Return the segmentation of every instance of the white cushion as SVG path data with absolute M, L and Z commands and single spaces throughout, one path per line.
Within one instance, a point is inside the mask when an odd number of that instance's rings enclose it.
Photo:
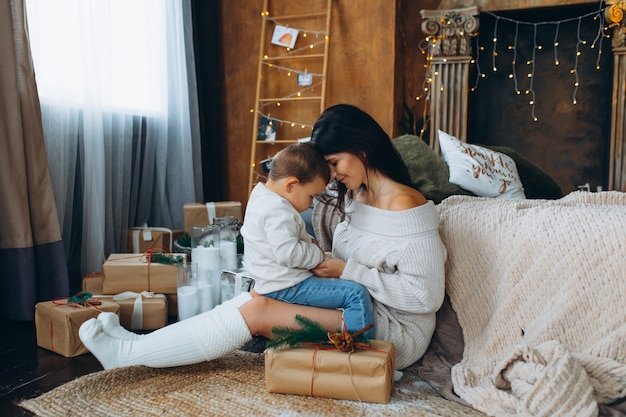
M 449 168 L 449 182 L 457 185 L 479 196 L 489 197 L 526 199 L 515 161 L 507 155 L 476 145 L 464 143 L 455 137 L 439 130 L 438 134 L 439 142 L 443 157 Z

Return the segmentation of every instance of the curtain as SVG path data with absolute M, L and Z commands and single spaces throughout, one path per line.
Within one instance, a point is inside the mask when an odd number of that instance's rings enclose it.
M 196 83 L 190 20 L 192 11 L 188 0 L 27 0 L 31 44 L 42 110 L 43 126 L 56 204 L 71 275 L 74 267 L 79 269 L 80 276 L 100 270 L 108 254 L 125 251 L 128 227 L 144 225 L 183 229 L 183 204 L 202 200 L 202 178 Z
M 2 180 L 0 187 L 0 315 L 12 320 L 33 320 L 35 302 L 68 295 L 69 289 L 66 261 L 46 154 L 40 109 L 30 52 L 24 4 L 22 0 L 0 1 L 0 176 Z

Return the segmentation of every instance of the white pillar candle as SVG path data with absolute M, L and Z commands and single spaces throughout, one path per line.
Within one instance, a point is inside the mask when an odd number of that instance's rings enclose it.
M 192 249 L 192 260 L 198 264 L 198 279 L 199 285 L 211 285 L 212 301 L 212 305 L 215 306 L 220 304 L 221 294 L 221 287 L 220 283 L 221 275 L 221 267 L 220 248 L 212 247 L 205 247 L 199 246 Z
M 191 286 L 182 286 L 177 288 L 177 294 L 178 316 L 179 321 L 193 316 L 199 313 L 199 307 L 198 288 Z
M 222 303 L 229 300 L 233 298 L 233 287 L 228 277 L 228 274 L 224 274 L 222 275 L 221 284 L 221 301 Z
M 200 303 L 200 312 L 205 312 L 210 310 L 214 307 L 212 285 L 208 284 L 207 282 L 201 281 L 198 286 Z
M 225 240 L 220 241 L 220 254 L 222 261 L 222 270 L 233 270 L 237 269 L 237 251 L 236 242 Z

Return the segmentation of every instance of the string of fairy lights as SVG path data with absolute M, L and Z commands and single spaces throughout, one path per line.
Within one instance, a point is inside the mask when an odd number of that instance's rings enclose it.
M 272 105 L 277 107 L 281 107 L 281 101 L 301 97 L 305 97 L 305 92 L 313 92 L 322 85 L 325 75 L 321 73 L 310 72 L 306 69 L 302 70 L 279 65 L 271 62 L 272 59 L 281 58 L 287 58 L 305 51 L 309 51 L 320 47 L 324 48 L 329 39 L 328 32 L 292 27 L 291 28 L 298 31 L 298 35 L 307 40 L 313 37 L 313 41 L 301 47 L 294 49 L 285 46 L 282 53 L 271 57 L 266 54 L 263 57 L 262 65 L 277 71 L 285 73 L 287 77 L 307 75 L 320 80 L 279 98 L 274 101 L 266 101 L 261 104 L 261 109 L 250 109 L 251 114 L 255 112 L 261 117 L 268 119 L 270 125 L 275 124 L 292 126 L 290 127 L 313 128 L 312 124 L 298 121 L 286 120 L 272 117 L 270 112 L 266 112 L 266 107 Z M 273 23 L 277 26 L 291 27 L 276 19 L 269 17 L 269 11 L 262 11 L 261 16 L 268 21 Z
M 606 24 L 603 17 L 606 6 L 601 2 L 597 10 L 578 16 L 555 21 L 532 22 L 517 20 L 486 11 L 480 13 L 494 18 L 493 34 L 491 39 L 490 52 L 491 69 L 493 73 L 510 66 L 508 77 L 513 83 L 513 92 L 518 95 L 524 94 L 529 96 L 528 101 L 531 117 L 535 123 L 539 119 L 535 112 L 537 98 L 534 86 L 535 77 L 537 73 L 537 53 L 543 51 L 545 46 L 538 41 L 538 31 L 554 30 L 554 35 L 552 43 L 553 62 L 556 67 L 561 64 L 558 48 L 561 42 L 567 37 L 571 37 L 571 33 L 561 34 L 560 29 L 563 24 L 571 22 L 577 22 L 575 37 L 570 41 L 575 42 L 575 52 L 569 72 L 573 78 L 572 104 L 577 105 L 577 95 L 580 84 L 579 68 L 579 59 L 583 52 L 583 47 L 589 45 L 589 49 L 596 50 L 597 55 L 595 69 L 600 70 L 600 62 L 603 51 L 603 39 L 610 38 Z M 434 78 L 440 74 L 433 72 L 432 63 L 431 46 L 437 39 L 437 35 L 433 35 L 426 38 L 420 45 L 423 54 L 427 55 L 426 71 L 421 94 L 417 96 L 416 100 L 424 99 L 428 102 L 431 92 L 430 86 L 434 84 Z M 525 70 L 520 70 L 518 66 L 520 32 L 520 26 L 526 26 L 530 28 L 532 38 L 529 42 L 532 49 L 525 63 Z M 475 57 L 469 62 L 475 67 L 476 77 L 474 84 L 469 91 L 477 91 L 480 80 L 487 77 L 487 72 L 483 71 L 479 57 L 482 52 L 488 52 L 488 47 L 479 44 L 479 37 L 473 33 L 475 44 Z M 594 38 L 590 43 L 581 36 L 581 23 L 589 17 L 598 22 L 598 28 Z M 510 45 L 502 46 L 499 37 L 503 33 L 499 22 L 507 22 L 514 25 L 513 39 Z M 511 62 L 502 62 L 500 51 L 507 49 L 512 55 Z M 525 74 L 528 84 L 527 89 L 520 88 L 520 78 Z M 424 108 L 425 117 L 428 110 L 427 104 Z

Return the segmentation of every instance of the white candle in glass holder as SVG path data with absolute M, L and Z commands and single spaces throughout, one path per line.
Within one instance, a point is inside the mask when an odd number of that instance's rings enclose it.
M 212 302 L 212 306 L 216 306 L 220 303 L 221 295 L 220 281 L 221 271 L 221 266 L 220 247 L 205 247 L 199 246 L 192 249 L 192 260 L 198 264 L 198 277 L 199 285 L 211 285 Z
M 222 270 L 232 270 L 237 269 L 237 251 L 236 242 L 222 240 L 220 243 L 220 254 L 222 261 Z
M 222 273 L 221 282 L 221 301 L 222 303 L 229 300 L 233 298 L 234 289 L 230 282 L 229 275 L 231 274 L 228 272 L 224 272 Z
M 221 261 L 218 256 L 218 259 L 211 265 L 210 280 L 209 282 L 212 287 L 213 301 L 213 305 L 216 306 L 221 303 Z
M 200 281 L 198 285 L 199 296 L 200 304 L 200 312 L 205 312 L 210 310 L 214 307 L 212 285 L 205 281 Z
M 209 265 L 198 274 L 198 284 L 200 305 L 199 308 L 201 312 L 205 312 L 210 310 L 214 307 L 213 296 L 213 292 L 211 282 L 211 278 L 212 272 Z
M 177 288 L 178 319 L 181 320 L 191 317 L 199 313 L 199 307 L 198 288 L 194 286 L 182 286 Z

